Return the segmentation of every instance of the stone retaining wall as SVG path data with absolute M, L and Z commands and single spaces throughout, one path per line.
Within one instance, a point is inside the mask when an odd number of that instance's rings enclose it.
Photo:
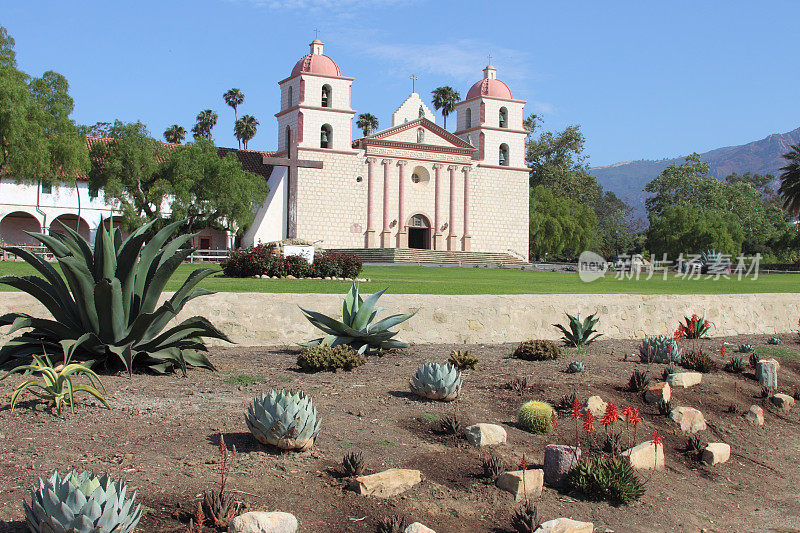
M 492 343 L 517 342 L 531 338 L 555 339 L 560 336 L 552 323 L 565 323 L 565 311 L 583 316 L 596 311 L 600 314 L 599 331 L 611 338 L 637 338 L 659 334 L 671 335 L 684 315 L 703 315 L 716 326 L 711 331 L 712 336 L 785 333 L 796 330 L 800 311 L 800 293 L 771 293 L 767 294 L 705 295 L 629 295 L 625 294 L 545 295 L 384 295 L 379 303 L 393 314 L 419 309 L 417 315 L 399 326 L 401 340 L 417 343 Z M 340 317 L 342 294 L 219 293 L 193 300 L 177 318 L 181 319 L 196 314 L 203 314 L 239 344 L 244 346 L 293 344 L 320 336 L 299 311 L 299 306 Z M 13 310 L 44 317 L 47 313 L 32 297 L 20 292 L 0 292 L 0 316 Z M 0 334 L 0 343 L 8 337 Z

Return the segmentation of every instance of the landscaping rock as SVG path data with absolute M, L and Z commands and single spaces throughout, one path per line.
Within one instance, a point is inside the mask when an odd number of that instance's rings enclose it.
M 749 409 L 745 415 L 746 420 L 753 425 L 759 426 L 763 426 L 764 420 L 763 410 L 760 406 L 752 405 Z
M 688 407 L 677 407 L 671 411 L 670 416 L 671 419 L 680 425 L 682 431 L 690 434 L 694 434 L 707 428 L 706 422 L 702 412 L 696 409 Z
M 568 518 L 559 518 L 542 523 L 535 533 L 592 533 L 594 530 L 593 523 L 576 521 Z
M 793 406 L 795 401 L 793 397 L 786 394 L 781 393 L 777 393 L 771 397 L 771 402 L 777 407 L 783 411 L 786 412 L 790 411 Z
M 234 518 L 229 524 L 228 533 L 295 533 L 299 526 L 297 518 L 292 514 L 284 512 L 248 512 Z
M 477 447 L 507 443 L 507 434 L 505 429 L 500 425 L 485 423 L 479 423 L 474 425 L 467 427 L 465 431 L 465 436 L 469 443 Z
M 661 401 L 668 402 L 671 397 L 671 389 L 669 383 L 664 382 L 653 384 L 648 386 L 644 395 L 645 401 L 652 404 L 656 404 Z
M 730 444 L 718 442 L 716 443 L 709 443 L 703 451 L 702 456 L 702 461 L 707 464 L 712 466 L 718 464 L 727 462 L 730 457 Z
M 436 533 L 435 531 L 422 524 L 418 522 L 414 522 L 404 529 L 404 533 Z
M 699 372 L 678 372 L 680 373 L 669 374 L 666 381 L 673 387 L 678 387 L 687 388 L 702 383 L 702 374 Z
M 564 479 L 569 472 L 577 463 L 581 457 L 581 450 L 572 446 L 564 445 L 551 444 L 546 446 L 545 450 L 544 467 L 544 480 L 548 485 L 556 487 L 561 486 Z
M 359 494 L 384 498 L 392 497 L 399 494 L 411 488 L 422 481 L 420 470 L 404 469 L 397 469 L 395 468 L 374 474 L 356 477 L 351 483 L 350 488 Z
M 778 385 L 778 376 L 779 364 L 777 360 L 771 359 L 759 361 L 756 366 L 756 376 L 757 380 L 762 387 L 767 387 L 772 390 L 776 390 Z
M 583 406 L 583 410 L 591 412 L 595 418 L 600 418 L 604 415 L 606 410 L 607 404 L 600 396 L 595 395 L 588 398 Z
M 542 492 L 544 479 L 544 472 L 540 469 L 531 469 L 524 471 L 526 481 L 523 485 L 523 470 L 506 472 L 500 475 L 496 481 L 496 486 L 501 489 L 509 492 L 515 496 L 515 500 L 519 501 L 525 498 L 535 498 L 540 496 Z
M 627 459 L 633 468 L 639 470 L 663 470 L 665 462 L 664 455 L 664 444 L 656 445 L 651 441 L 646 441 L 623 452 L 622 456 Z

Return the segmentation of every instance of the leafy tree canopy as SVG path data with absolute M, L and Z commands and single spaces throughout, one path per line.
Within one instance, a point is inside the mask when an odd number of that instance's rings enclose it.
M 533 257 L 544 258 L 546 253 L 550 258 L 573 258 L 596 243 L 597 239 L 597 218 L 591 207 L 571 199 L 559 195 L 542 185 L 531 188 L 530 197 L 530 252 Z
M 698 254 L 705 250 L 712 249 L 734 256 L 739 255 L 744 238 L 744 233 L 741 228 L 738 219 L 733 213 L 708 210 L 698 211 L 687 205 L 676 205 L 665 208 L 660 218 L 652 219 L 647 234 L 647 241 L 650 251 L 658 258 L 667 253 L 668 260 L 676 260 L 681 253 L 688 259 L 687 254 Z
M 17 69 L 13 38 L 0 26 L 0 176 L 10 176 L 18 182 L 32 183 L 41 180 L 46 183 L 66 182 L 74 183 L 76 177 L 89 169 L 89 161 L 84 137 L 70 118 L 74 105 L 69 93 L 69 85 L 65 77 L 49 70 L 39 78 L 33 78 Z

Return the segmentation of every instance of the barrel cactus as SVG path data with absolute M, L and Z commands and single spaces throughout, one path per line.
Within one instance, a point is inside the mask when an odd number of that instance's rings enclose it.
M 570 373 L 580 373 L 584 371 L 585 369 L 584 363 L 577 361 L 573 361 L 568 365 L 567 372 Z
M 24 508 L 28 527 L 32 533 L 99 533 L 104 532 L 127 533 L 133 531 L 141 518 L 141 506 L 134 507 L 136 493 L 126 498 L 127 486 L 121 481 L 113 483 L 107 475 L 95 476 L 92 472 L 84 471 L 79 473 L 72 471 L 61 477 L 57 471 L 46 481 L 39 479 L 38 486 L 31 491 L 31 505 L 24 501 Z
M 442 365 L 435 363 L 426 363 L 418 368 L 416 373 L 411 379 L 409 385 L 412 392 L 422 397 L 436 400 L 447 401 L 452 401 L 459 395 L 461 388 L 462 381 L 461 374 L 457 367 L 449 363 Z
M 642 342 L 639 349 L 641 362 L 650 363 L 662 363 L 666 364 L 679 362 L 681 357 L 682 351 L 677 342 L 672 338 L 665 336 L 646 337 Z
M 529 401 L 521 406 L 518 413 L 518 421 L 522 429 L 534 433 L 550 433 L 554 426 L 555 412 L 551 405 L 547 403 L 538 401 Z
M 313 446 L 314 441 L 320 429 L 320 419 L 310 397 L 299 391 L 273 390 L 267 395 L 262 393 L 254 399 L 244 415 L 248 428 L 257 440 L 263 444 L 269 444 L 283 449 L 306 450 Z

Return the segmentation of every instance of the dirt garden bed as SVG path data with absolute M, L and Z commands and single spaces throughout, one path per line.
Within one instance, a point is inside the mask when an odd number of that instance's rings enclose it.
M 573 443 L 575 427 L 563 417 L 552 435 L 532 435 L 515 427 L 515 413 L 524 400 L 539 399 L 555 403 L 573 390 L 581 400 L 598 393 L 604 400 L 640 408 L 645 422 L 639 440 L 656 430 L 665 438 L 666 471 L 640 474 L 647 484 L 644 498 L 630 506 L 614 507 L 546 488 L 537 505 L 545 520 L 563 516 L 594 522 L 597 531 L 634 532 L 667 531 L 800 531 L 800 468 L 800 406 L 785 414 L 768 405 L 752 375 L 732 375 L 721 371 L 706 375 L 697 387 L 673 390 L 673 404 L 700 408 L 710 425 L 701 435 L 705 441 L 723 441 L 732 445 L 731 461 L 711 468 L 691 461 L 680 452 L 686 441 L 676 424 L 624 388 L 632 371 L 646 366 L 622 357 L 637 351 L 638 342 L 599 340 L 583 355 L 568 353 L 558 362 L 529 362 L 506 358 L 513 345 L 421 345 L 368 362 L 351 372 L 304 374 L 296 366 L 296 352 L 277 348 L 214 348 L 211 359 L 220 372 L 190 370 L 187 376 L 119 375 L 103 377 L 113 411 L 82 403 L 75 415 L 54 416 L 36 401 L 22 402 L 13 416 L 6 407 L 15 378 L 0 383 L 0 532 L 27 531 L 21 504 L 38 476 L 74 468 L 106 471 L 137 489 L 146 513 L 137 530 L 145 532 L 186 531 L 185 516 L 203 490 L 215 487 L 219 480 L 218 435 L 239 451 L 227 485 L 254 510 L 284 510 L 297 515 L 303 532 L 373 532 L 378 519 L 396 513 L 424 523 L 439 533 L 508 531 L 515 501 L 480 476 L 482 451 L 437 433 L 435 418 L 457 413 L 465 423 L 490 422 L 504 425 L 509 441 L 494 450 L 510 464 L 518 464 L 523 454 L 535 465 L 542 462 L 546 443 Z M 322 430 L 312 451 L 301 453 L 277 453 L 258 444 L 245 427 L 242 411 L 253 396 L 271 388 L 300 388 L 312 396 L 322 418 Z M 454 348 L 468 349 L 481 359 L 477 369 L 465 371 L 462 398 L 451 404 L 421 401 L 408 393 L 408 379 L 422 361 L 444 361 Z M 337 470 L 344 452 L 362 451 L 372 472 L 394 467 L 420 469 L 425 481 L 400 496 L 389 500 L 367 498 L 348 491 Z M 800 347 L 793 336 L 783 336 L 779 390 L 791 394 L 800 386 L 800 357 L 791 361 Z M 753 427 L 739 414 L 726 413 L 732 403 L 746 411 L 751 404 L 763 405 L 766 421 L 763 427 Z M 706 350 L 717 355 L 722 341 L 766 345 L 766 336 L 752 336 L 701 341 Z M 531 389 L 521 395 L 502 386 L 516 377 L 527 377 Z M 567 375 L 565 368 L 572 359 L 585 362 L 587 373 Z M 664 365 L 652 365 L 651 375 L 659 378 Z

